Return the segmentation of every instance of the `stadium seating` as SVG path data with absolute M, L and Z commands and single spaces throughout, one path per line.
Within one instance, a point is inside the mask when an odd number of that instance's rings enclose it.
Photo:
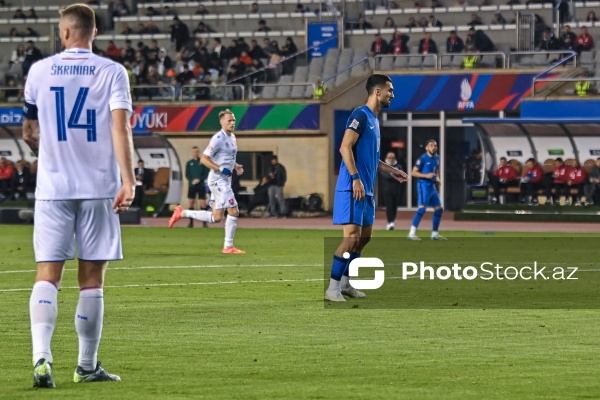
M 331 90 L 348 80 L 362 75 L 367 69 L 387 71 L 404 69 L 411 72 L 439 69 L 456 69 L 461 67 L 463 55 L 445 55 L 445 44 L 450 31 L 455 30 L 463 39 L 470 28 L 467 24 L 472 14 L 477 14 L 485 24 L 490 23 L 499 10 L 509 22 L 517 11 L 536 13 L 551 27 L 554 7 L 548 3 L 534 3 L 518 5 L 493 4 L 482 6 L 454 7 L 415 7 L 411 1 L 399 1 L 405 8 L 387 9 L 377 6 L 367 9 L 369 5 L 355 0 L 344 2 L 337 0 L 325 4 L 316 0 L 258 0 L 258 13 L 248 12 L 254 0 L 220 0 L 204 4 L 209 13 L 197 16 L 198 2 L 139 2 L 129 15 L 114 17 L 114 27 L 97 37 L 95 44 L 101 51 L 112 41 L 121 48 L 126 40 L 146 43 L 155 38 L 174 58 L 169 30 L 174 15 L 146 16 L 149 7 L 162 14 L 165 5 L 186 24 L 191 33 L 201 21 L 215 32 L 196 34 L 195 38 L 202 40 L 221 38 L 226 48 L 228 39 L 244 38 L 261 40 L 267 37 L 282 45 L 287 37 L 291 37 L 299 46 L 306 41 L 306 23 L 311 21 L 332 20 L 340 16 L 340 10 L 346 9 L 345 49 L 336 49 L 322 58 L 317 58 L 307 63 L 301 58 L 297 63 L 297 72 L 289 77 L 284 76 L 279 80 L 280 86 L 273 88 L 265 87 L 259 97 L 280 99 L 291 98 L 311 98 L 315 79 L 327 79 L 327 86 Z M 14 27 L 20 30 L 30 27 L 38 33 L 39 37 L 0 37 L 0 49 L 5 55 L 0 62 L 0 80 L 10 76 L 21 79 L 21 66 L 10 63 L 10 57 L 17 44 L 32 40 L 47 55 L 56 44 L 51 38 L 58 19 L 57 12 L 63 3 L 40 0 L 32 0 L 22 7 L 14 6 L 0 8 L 0 20 L 7 31 Z M 478 68 L 502 68 L 505 59 L 511 68 L 543 68 L 555 59 L 550 52 L 513 56 L 509 55 L 514 47 L 517 28 L 515 24 L 500 25 L 480 25 L 476 28 L 484 30 L 496 45 L 500 53 L 481 55 Z M 367 55 L 375 34 L 381 34 L 387 41 L 397 29 L 410 36 L 410 52 L 408 56 L 380 57 L 367 63 L 360 63 Z M 438 55 L 417 56 L 416 45 L 425 32 L 430 32 L 440 51 Z M 581 53 L 578 65 L 599 76 L 596 66 L 600 63 L 600 50 Z M 409 17 L 418 20 L 433 14 L 443 23 L 443 27 L 404 28 Z M 122 23 L 133 27 L 150 22 L 158 27 L 160 33 L 151 33 L 121 35 L 120 30 Z M 576 34 L 581 26 L 587 27 L 600 43 L 600 23 L 575 20 L 569 23 Z M 600 2 L 580 2 L 575 7 L 579 18 L 600 6 Z M 110 27 L 110 4 L 94 6 L 105 26 Z M 34 8 L 38 18 L 20 19 L 12 18 L 19 8 L 25 11 Z M 354 18 L 363 14 L 373 29 L 355 29 Z M 264 20 L 272 30 L 268 32 L 257 32 L 258 20 Z M 392 18 L 398 28 L 384 28 L 386 18 Z M 297 13 L 298 2 L 311 11 Z
M 592 170 L 596 165 L 596 161 L 593 159 L 588 159 L 584 162 L 583 166 L 587 174 L 589 174 L 593 171 Z

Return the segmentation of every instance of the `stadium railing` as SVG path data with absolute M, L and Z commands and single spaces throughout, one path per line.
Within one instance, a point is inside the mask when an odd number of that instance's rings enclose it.
M 471 54 L 480 57 L 480 65 L 476 68 L 500 68 L 504 69 L 507 68 L 506 59 L 507 57 L 505 53 L 501 52 L 480 52 Z M 439 62 L 438 69 L 442 70 L 445 66 L 451 69 L 456 69 L 457 66 L 461 66 L 454 61 L 454 57 L 458 57 L 461 65 L 464 57 L 470 53 L 445 53 L 438 56 Z M 495 60 L 493 63 L 489 62 L 486 63 L 486 58 Z M 502 60 L 498 65 L 497 59 Z M 449 62 L 445 64 L 445 60 L 449 60 Z
M 185 100 L 192 101 L 204 99 L 197 99 L 198 89 L 203 88 L 208 88 L 209 92 L 210 100 L 221 100 L 225 101 L 236 100 L 242 100 L 246 98 L 245 95 L 246 89 L 244 85 L 240 84 L 208 84 L 199 83 L 191 85 L 183 85 L 175 100 L 183 101 Z
M 587 77 L 581 78 L 534 78 L 532 86 L 532 96 L 534 96 L 535 84 L 543 82 L 552 83 L 574 83 L 582 81 L 591 82 L 596 83 L 592 88 L 592 92 L 587 93 L 586 96 L 597 96 L 598 94 L 597 88 L 600 87 L 597 83 L 600 82 L 600 77 Z M 565 90 L 565 95 L 573 95 L 577 96 L 574 88 L 570 88 Z
M 551 65 L 543 71 L 537 75 L 533 77 L 532 82 L 532 86 L 531 97 L 535 96 L 536 90 L 536 83 L 545 79 L 544 76 L 552 70 L 573 58 L 574 59 L 576 58 L 576 54 L 572 53 L 561 59 Z
M 235 30 L 240 31 L 250 31 L 254 33 L 264 33 L 265 36 L 271 36 L 273 31 L 281 31 L 274 24 L 281 22 L 285 23 L 286 31 L 292 31 L 303 30 L 306 20 L 316 21 L 322 18 L 331 18 L 336 17 L 336 13 L 329 12 L 325 12 L 318 16 L 314 14 L 308 15 L 305 13 L 281 12 L 275 13 L 250 14 L 244 13 L 225 13 L 201 15 L 180 15 L 179 18 L 182 22 L 187 23 L 191 33 L 198 22 L 203 22 L 209 25 L 214 29 L 222 34 Z M 129 23 L 152 22 L 163 32 L 167 32 L 173 21 L 173 16 L 143 16 L 136 15 L 132 16 L 114 17 L 113 19 L 117 30 L 120 23 Z M 266 32 L 256 32 L 258 25 L 258 21 L 263 19 L 266 20 L 272 31 Z M 288 36 L 294 36 L 298 34 L 294 33 Z
M 317 84 L 310 82 L 304 83 L 286 83 L 264 84 L 254 84 L 250 85 L 250 89 L 248 92 L 248 100 L 263 99 L 309 99 L 314 97 L 314 91 Z M 304 88 L 304 90 L 294 90 L 294 88 Z M 285 88 L 292 88 L 288 90 Z M 256 90 L 260 88 L 262 90 Z
M 361 65 L 365 65 L 370 68 L 369 61 L 370 57 L 366 56 L 366 57 L 362 58 L 339 70 L 333 74 L 324 78 L 322 81 L 323 84 L 327 86 L 334 87 L 339 86 L 339 84 L 332 85 L 331 83 L 337 83 L 337 78 L 336 81 L 332 81 L 339 76 L 343 76 L 343 74 L 351 70 L 355 67 Z M 326 85 L 328 81 L 331 84 Z
M 142 100 L 146 99 L 151 100 L 159 100 L 176 101 L 176 91 L 174 86 L 170 85 L 147 85 L 143 84 L 141 85 L 135 85 L 131 87 L 132 92 L 135 100 Z
M 23 100 L 24 87 L 22 86 L 13 87 L 7 86 L 0 86 L 0 102 L 13 103 L 18 103 L 20 107 Z M 6 91 L 11 91 L 9 96 Z
M 384 65 L 388 64 L 385 60 L 393 59 L 393 63 L 389 66 L 393 68 L 384 68 L 387 69 L 392 69 L 396 70 L 401 69 L 424 69 L 439 70 L 438 61 L 439 56 L 436 54 L 400 54 L 398 55 L 377 55 L 373 57 L 374 59 L 372 64 L 371 62 L 371 68 L 374 69 L 381 68 L 382 64 Z
M 507 64 L 507 68 L 513 68 L 515 65 L 520 66 L 524 65 L 530 67 L 548 65 L 548 59 L 543 63 L 536 65 L 535 58 L 546 55 L 546 56 L 555 55 L 557 56 L 557 60 L 561 60 L 565 67 L 569 65 L 567 63 L 571 58 L 575 61 L 570 65 L 571 68 L 577 68 L 577 53 L 573 51 L 563 50 L 561 51 L 520 51 L 510 52 L 508 55 Z M 568 55 L 572 55 L 566 60 L 562 58 Z M 518 61 L 516 61 L 518 57 Z
M 231 8 L 244 7 L 248 10 L 253 2 L 259 4 L 259 12 L 270 7 L 283 7 L 287 6 L 295 8 L 297 4 L 301 4 L 310 8 L 310 12 L 320 12 L 322 8 L 322 0 L 217 0 L 205 5 L 212 12 L 214 8 L 227 7 Z M 158 1 L 154 2 L 137 3 L 138 11 L 150 7 L 154 7 L 158 12 L 163 6 L 167 5 L 173 10 L 177 12 L 183 12 L 183 9 L 196 9 L 199 3 L 195 1 L 181 2 L 175 2 Z M 335 0 L 330 3 L 342 7 L 344 3 L 356 3 L 360 0 Z

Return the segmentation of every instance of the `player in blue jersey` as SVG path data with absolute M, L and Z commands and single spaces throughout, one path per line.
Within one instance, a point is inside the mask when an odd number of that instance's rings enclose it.
M 375 213 L 375 202 L 373 192 L 377 170 L 389 173 L 400 182 L 405 182 L 408 178 L 407 174 L 380 161 L 380 131 L 377 116 L 383 108 L 388 108 L 394 96 L 392 81 L 387 75 L 374 74 L 368 78 L 366 85 L 368 96 L 366 104 L 354 110 L 348 119 L 340 150 L 343 159 L 335 190 L 333 216 L 333 223 L 343 225 L 343 240 L 333 256 L 330 285 L 325 294 L 325 299 L 331 301 L 346 301 L 343 294 L 359 299 L 366 295 L 349 285 L 348 266 L 351 261 L 360 256 L 361 251 L 370 240 Z
M 417 161 L 412 171 L 412 176 L 418 179 L 417 183 L 418 199 L 418 210 L 414 217 L 413 222 L 408 237 L 409 240 L 421 240 L 416 234 L 417 229 L 425 212 L 427 207 L 434 207 L 433 226 L 431 237 L 432 240 L 446 240 L 444 236 L 439 235 L 438 231 L 443 212 L 438 189 L 441 183 L 438 175 L 440 160 L 437 150 L 437 142 L 431 139 L 426 142 L 425 150 L 426 151 Z

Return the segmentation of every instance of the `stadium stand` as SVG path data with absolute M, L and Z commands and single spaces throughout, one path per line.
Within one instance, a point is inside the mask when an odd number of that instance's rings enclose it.
M 114 1 L 96 5 L 100 33 L 95 42 L 95 51 L 123 63 L 129 71 L 135 103 L 152 105 L 179 102 L 234 101 L 304 102 L 314 98 L 317 81 L 322 81 L 327 89 L 319 101 L 326 103 L 375 71 L 407 75 L 463 74 L 465 52 L 448 54 L 445 42 L 454 30 L 467 46 L 475 44 L 469 39 L 472 19 L 479 19 L 482 23 L 473 27 L 485 33 L 493 43 L 493 51 L 476 51 L 477 63 L 474 68 L 478 73 L 505 74 L 513 71 L 532 73 L 544 70 L 566 54 L 573 54 L 575 61 L 557 70 L 564 80 L 551 83 L 538 90 L 539 96 L 574 96 L 574 79 L 584 71 L 593 80 L 600 80 L 600 50 L 582 51 L 564 48 L 551 51 L 540 51 L 537 41 L 525 49 L 521 39 L 524 33 L 539 35 L 539 27 L 548 28 L 559 39 L 562 26 L 556 22 L 556 12 L 550 3 L 538 3 L 507 5 L 495 0 L 492 4 L 462 7 L 415 7 L 414 1 L 400 0 L 398 8 L 382 7 L 379 2 L 295 0 L 219 0 L 207 3 L 189 2 L 137 2 L 126 0 L 127 11 L 116 10 Z M 26 7 L 12 6 L 0 7 L 0 52 L 0 83 L 3 87 L 0 99 L 10 106 L 21 102 L 25 71 L 23 67 L 27 55 L 17 48 L 31 41 L 45 56 L 58 51 L 57 14 L 62 2 L 30 0 Z M 340 46 L 317 58 L 307 57 L 307 24 L 322 21 L 337 22 L 340 33 Z M 586 14 L 600 7 L 600 2 L 575 2 L 574 13 L 566 20 L 576 35 L 586 26 L 596 42 L 600 41 L 600 23 L 582 19 Z M 370 54 L 371 46 L 376 34 L 389 41 L 397 30 L 408 36 L 408 53 Z M 184 25 L 184 47 L 178 52 L 172 40 L 172 31 L 175 17 Z M 437 44 L 438 53 L 419 54 L 417 45 L 427 32 Z M 545 155 L 544 135 L 534 136 L 532 140 L 537 152 Z M 519 21 L 522 16 L 533 18 L 535 13 L 536 33 Z M 525 150 L 530 145 L 524 137 L 511 137 L 510 144 L 519 143 Z M 36 13 L 36 18 L 14 18 L 19 13 Z M 184 64 L 188 64 L 194 77 L 182 75 Z M 297 47 L 291 52 L 285 44 L 289 37 Z M 528 151 L 510 162 L 522 164 Z M 260 21 L 264 21 L 269 30 L 258 31 Z M 499 13 L 507 20 L 496 24 Z M 561 139 L 560 144 L 567 148 L 572 145 Z M 427 25 L 430 20 L 441 22 L 433 26 Z M 414 26 L 407 26 L 410 18 L 416 22 Z M 574 151 L 566 159 L 577 156 Z M 580 148 L 591 147 L 585 143 Z
M 499 51 L 479 56 L 478 68 L 542 68 L 555 59 L 553 52 L 520 54 L 515 52 L 518 27 L 515 23 L 516 13 L 534 13 L 558 34 L 557 25 L 553 23 L 553 8 L 551 4 L 537 3 L 510 5 L 493 4 L 481 6 L 453 7 L 410 7 L 390 9 L 354 1 L 348 2 L 348 9 L 344 10 L 345 3 L 334 1 L 326 3 L 310 0 L 263 0 L 255 2 L 250 0 L 222 0 L 203 5 L 200 11 L 198 2 L 149 2 L 128 5 L 128 12 L 117 13 L 112 2 L 95 6 L 105 32 L 96 38 L 95 44 L 99 52 L 103 52 L 111 41 L 121 50 L 129 39 L 135 46 L 143 42 L 142 49 L 155 39 L 159 48 L 164 48 L 174 61 L 176 73 L 192 54 L 176 53 L 173 49 L 170 30 L 176 15 L 190 32 L 190 42 L 196 38 L 210 53 L 213 49 L 211 39 L 220 38 L 225 47 L 228 61 L 233 57 L 228 41 L 239 38 L 276 41 L 276 49 L 261 54 L 261 62 L 268 67 L 272 62 L 272 53 L 278 54 L 280 60 L 293 55 L 280 56 L 282 43 L 289 37 L 297 43 L 306 42 L 306 24 L 311 21 L 334 20 L 346 12 L 344 36 L 348 47 L 328 53 L 324 60 L 317 59 L 307 64 L 303 55 L 298 56 L 296 66 L 304 68 L 298 74 L 293 73 L 291 78 L 281 75 L 281 66 L 266 71 L 267 79 L 263 82 L 246 77 L 239 82 L 245 85 L 280 84 L 274 89 L 265 88 L 258 94 L 247 85 L 245 92 L 245 98 L 308 98 L 314 87 L 314 77 L 325 79 L 330 90 L 355 77 L 359 77 L 368 69 L 417 71 L 447 68 L 456 69 L 462 67 L 462 55 L 446 54 L 445 43 L 450 31 L 455 31 L 464 38 L 471 26 L 467 25 L 474 13 L 485 25 L 476 26 L 488 34 Z M 17 86 L 22 85 L 22 73 L 9 56 L 18 44 L 33 40 L 45 55 L 57 49 L 55 28 L 58 18 L 56 14 L 61 5 L 38 0 L 33 0 L 27 5 L 31 10 L 16 6 L 0 7 L 0 21 L 9 32 L 13 27 L 17 36 L 0 37 L 0 48 L 6 55 L 0 63 L 0 78 L 7 84 L 7 77 L 15 79 Z M 391 57 L 378 57 L 368 63 L 355 64 L 366 56 L 374 34 L 381 34 L 387 41 L 397 29 L 410 36 L 410 54 Z M 227 77 L 228 63 L 222 66 L 202 65 L 201 74 L 193 79 L 193 83 L 205 84 L 203 76 L 210 72 L 211 78 L 207 85 L 219 85 L 233 81 Z M 417 43 L 424 32 L 430 32 L 440 51 L 436 54 L 417 56 Z M 594 76 L 600 55 L 596 50 L 591 52 L 581 52 L 578 63 Z M 147 61 L 138 72 L 140 64 L 130 60 L 134 78 L 132 85 L 145 85 Z M 410 17 L 421 22 L 429 16 L 435 16 L 444 25 L 434 27 L 424 26 L 404 27 Z M 600 27 L 597 23 L 573 19 L 570 23 L 575 33 L 582 26 L 588 27 L 597 39 Z M 583 2 L 577 5 L 578 14 L 583 15 L 599 6 L 600 2 Z M 363 14 L 373 29 L 356 29 L 356 19 Z M 493 25 L 494 15 L 499 12 L 504 14 L 510 23 L 502 25 Z M 257 31 L 259 20 L 264 20 L 271 31 Z M 36 18 L 12 18 L 20 12 L 36 14 Z M 248 75 L 252 71 L 244 66 L 236 71 L 238 76 Z M 165 84 L 170 86 L 171 80 L 166 69 L 161 71 Z M 28 27 L 35 32 L 35 36 L 21 36 Z M 395 27 L 385 27 L 386 19 L 391 19 Z M 122 27 L 128 27 L 132 31 L 122 34 Z M 5 96 L 5 100 L 14 100 L 19 96 Z M 258 8 L 254 13 L 251 9 L 253 2 Z M 187 99 L 195 99 L 194 95 L 188 95 Z M 171 96 L 161 96 L 166 100 Z

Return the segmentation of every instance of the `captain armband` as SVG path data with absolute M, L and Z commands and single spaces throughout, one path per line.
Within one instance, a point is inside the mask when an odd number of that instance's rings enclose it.
M 36 105 L 25 102 L 24 101 L 23 110 L 24 117 L 30 120 L 38 120 L 38 110 Z

